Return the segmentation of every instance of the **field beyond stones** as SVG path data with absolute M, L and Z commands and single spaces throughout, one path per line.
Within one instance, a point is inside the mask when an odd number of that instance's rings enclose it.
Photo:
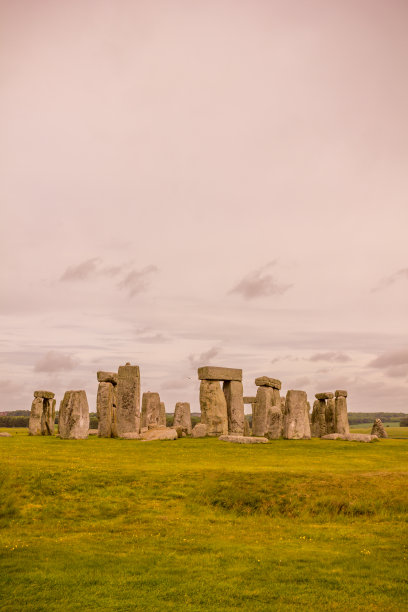
M 24 610 L 275 610 L 408 610 L 408 440 L 392 439 L 370 444 L 315 439 L 303 441 L 279 440 L 263 445 L 226 444 L 215 439 L 183 439 L 173 442 L 147 442 L 111 439 L 63 440 L 52 437 L 29 437 L 26 431 L 13 430 L 13 438 L 0 438 L 0 609 L 13 612 Z

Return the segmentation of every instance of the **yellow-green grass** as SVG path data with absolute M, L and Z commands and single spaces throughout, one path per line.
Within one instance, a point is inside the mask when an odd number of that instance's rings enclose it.
M 385 429 L 389 438 L 408 438 L 408 427 L 388 426 L 384 423 Z M 372 428 L 372 424 L 368 425 L 364 424 L 359 424 L 361 425 L 356 425 L 350 426 L 350 431 L 354 433 L 371 433 Z
M 13 438 L 0 438 L 1 483 L 0 488 L 0 609 L 9 611 L 32 610 L 302 610 L 408 610 L 407 568 L 408 558 L 408 441 L 386 440 L 371 444 L 313 439 L 309 441 L 277 441 L 262 445 L 235 445 L 212 439 L 186 439 L 164 442 L 147 442 L 90 438 L 81 442 L 28 436 L 26 431 L 13 431 Z

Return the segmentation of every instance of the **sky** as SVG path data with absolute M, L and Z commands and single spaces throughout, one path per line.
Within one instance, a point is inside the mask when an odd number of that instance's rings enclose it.
M 243 368 L 244 395 L 255 395 L 254 378 L 263 374 L 282 380 L 282 394 L 289 389 L 305 389 L 311 402 L 316 392 L 347 388 L 349 411 L 408 411 L 408 39 L 406 35 L 408 4 L 405 0 L 195 0 L 0 0 L 0 283 L 0 411 L 30 408 L 34 389 L 54 390 L 58 403 L 67 389 L 86 389 L 90 410 L 96 410 L 97 370 L 115 370 L 127 361 L 140 366 L 142 391 L 158 391 L 169 413 L 177 401 L 190 401 L 192 411 L 199 411 L 197 367 L 207 365 Z

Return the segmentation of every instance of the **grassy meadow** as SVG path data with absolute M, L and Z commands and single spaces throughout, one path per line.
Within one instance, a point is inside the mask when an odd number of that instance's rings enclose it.
M 408 439 L 391 439 L 370 444 L 335 441 L 276 441 L 263 445 L 235 445 L 212 439 L 182 439 L 177 441 L 155 442 L 90 438 L 83 441 L 28 436 L 25 430 L 11 430 L 13 438 L 0 438 L 0 609 L 12 612 L 24 610 L 158 610 L 324 610 L 408 610 Z

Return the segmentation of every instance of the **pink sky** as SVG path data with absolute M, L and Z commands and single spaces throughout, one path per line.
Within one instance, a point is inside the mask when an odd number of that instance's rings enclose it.
M 314 392 L 347 388 L 350 411 L 408 411 L 408 36 L 408 4 L 405 0 L 215 1 L 0 0 L 0 137 L 1 267 L 0 410 L 29 409 L 34 389 L 50 388 L 60 400 L 65 389 L 84 388 L 94 411 L 98 369 L 114 370 L 127 361 L 141 365 L 142 391 L 159 391 L 169 413 L 177 401 L 188 401 L 198 410 L 197 366 L 210 364 L 244 368 L 244 394 L 255 393 L 254 378 L 263 374 L 282 379 L 283 389 L 304 388 L 312 400 Z

